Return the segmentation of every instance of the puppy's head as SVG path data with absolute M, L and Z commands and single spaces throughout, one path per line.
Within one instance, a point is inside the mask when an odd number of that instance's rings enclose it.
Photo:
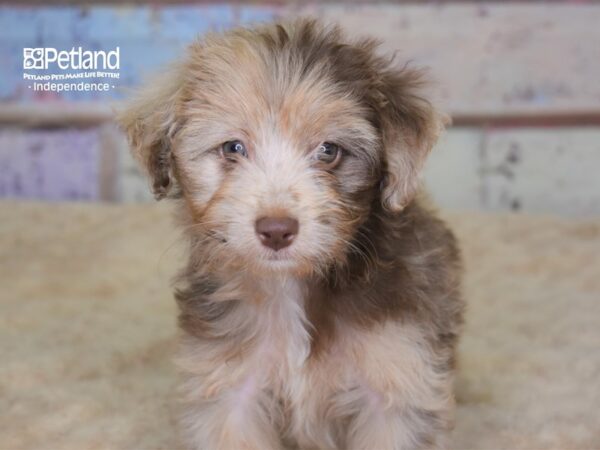
M 127 132 L 135 155 L 147 170 L 157 199 L 175 193 L 183 199 L 190 229 L 202 244 L 212 263 L 227 270 L 235 266 L 265 272 L 276 271 L 311 272 L 345 260 L 361 227 L 376 206 L 395 213 L 410 202 L 417 188 L 417 175 L 442 126 L 440 117 L 418 93 L 421 75 L 413 70 L 392 68 L 388 60 L 374 54 L 376 45 L 372 40 L 348 41 L 337 28 L 326 28 L 313 21 L 303 21 L 251 30 L 240 29 L 221 35 L 210 35 L 191 46 L 185 59 L 160 81 L 152 84 L 119 117 L 121 124 Z

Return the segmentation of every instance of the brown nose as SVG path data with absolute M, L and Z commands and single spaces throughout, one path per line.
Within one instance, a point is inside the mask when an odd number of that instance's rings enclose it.
M 257 220 L 255 224 L 255 229 L 262 244 L 276 251 L 277 251 L 290 245 L 298 233 L 299 225 L 297 220 L 289 217 L 264 217 Z

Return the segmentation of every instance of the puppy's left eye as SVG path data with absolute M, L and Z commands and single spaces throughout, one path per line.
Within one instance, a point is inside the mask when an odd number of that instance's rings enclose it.
M 327 169 L 333 168 L 339 161 L 341 157 L 342 151 L 341 147 L 336 144 L 328 142 L 324 142 L 318 146 L 316 150 L 314 155 L 315 159 L 324 165 Z

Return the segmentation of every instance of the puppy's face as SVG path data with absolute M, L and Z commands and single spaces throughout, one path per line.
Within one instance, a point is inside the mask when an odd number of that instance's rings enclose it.
M 301 76 L 300 69 L 276 58 L 240 57 L 227 60 L 221 51 L 211 48 L 205 50 L 204 68 L 209 64 L 214 78 L 195 81 L 190 88 L 190 98 L 182 112 L 189 120 L 178 136 L 173 152 L 178 176 L 189 208 L 198 227 L 219 243 L 211 249 L 220 262 L 237 263 L 256 270 L 276 270 L 285 269 L 305 271 L 341 258 L 359 223 L 368 212 L 374 189 L 379 180 L 379 139 L 364 107 L 317 68 Z
M 158 92 L 150 91 L 120 117 L 140 158 L 148 168 L 159 197 L 178 186 L 187 207 L 189 230 L 198 237 L 215 268 L 307 274 L 344 261 L 374 206 L 382 204 L 389 210 L 401 210 L 415 192 L 415 176 L 440 127 L 433 110 L 413 92 L 418 84 L 416 73 L 393 71 L 373 53 L 373 44 L 367 41 L 348 45 L 336 29 L 327 30 L 310 21 L 252 31 L 240 30 L 221 36 L 210 37 L 190 48 L 188 57 Z

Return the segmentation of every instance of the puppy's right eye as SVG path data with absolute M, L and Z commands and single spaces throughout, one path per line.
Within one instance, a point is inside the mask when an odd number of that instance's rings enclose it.
M 224 157 L 229 158 L 233 158 L 237 155 L 244 157 L 248 157 L 248 153 L 244 143 L 238 140 L 234 140 L 232 141 L 228 141 L 223 144 L 221 148 L 221 153 Z

